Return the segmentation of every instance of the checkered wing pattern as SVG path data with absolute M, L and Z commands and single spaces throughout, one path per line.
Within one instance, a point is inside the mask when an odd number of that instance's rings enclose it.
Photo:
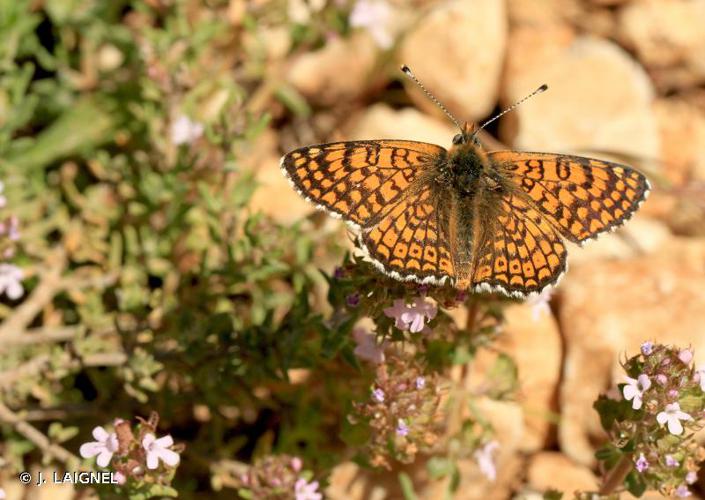
M 378 268 L 394 278 L 425 283 L 443 284 L 448 278 L 453 278 L 456 272 L 450 238 L 450 230 L 448 226 L 453 222 L 447 197 L 439 197 L 429 186 L 424 186 L 394 204 L 382 219 L 378 223 L 362 232 L 360 236 L 360 244 Z
M 473 266 L 472 285 L 475 290 L 501 291 L 510 295 L 523 296 L 539 292 L 545 287 L 556 283 L 566 268 L 567 252 L 556 230 L 543 214 L 533 207 L 531 201 L 519 192 L 502 196 L 496 220 L 486 224 L 479 237 Z
M 357 227 L 365 227 L 379 223 L 386 215 L 404 204 L 404 198 L 410 194 L 410 188 L 439 157 L 446 155 L 446 150 L 439 146 L 414 141 L 380 140 L 330 143 L 296 149 L 283 157 L 281 163 L 282 170 L 298 192 L 321 208 Z
M 564 237 L 576 243 L 581 243 L 593 238 L 601 233 L 618 227 L 631 217 L 648 195 L 650 188 L 648 181 L 642 174 L 627 166 L 610 162 L 573 156 L 550 154 L 503 151 L 490 153 L 489 157 L 503 174 L 528 194 L 535 207 L 542 212 Z

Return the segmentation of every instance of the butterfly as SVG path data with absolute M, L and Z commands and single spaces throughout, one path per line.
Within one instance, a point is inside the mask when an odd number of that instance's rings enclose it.
M 500 292 L 510 296 L 522 298 L 539 293 L 548 286 L 555 286 L 567 268 L 565 240 L 581 244 L 621 225 L 638 209 L 649 193 L 650 185 L 645 176 L 629 166 L 601 160 L 561 154 L 508 151 L 485 152 L 479 142 L 478 131 L 516 105 L 477 128 L 466 123 L 454 138 L 450 150 L 430 143 L 402 140 L 377 140 L 338 142 L 302 147 L 283 156 L 280 163 L 282 171 L 297 192 L 320 209 L 347 222 L 356 231 L 358 246 L 377 269 L 392 278 L 424 284 L 442 285 L 448 283 L 461 290 Z M 457 123 L 450 113 L 403 67 L 431 98 Z M 543 85 L 533 95 L 547 89 Z

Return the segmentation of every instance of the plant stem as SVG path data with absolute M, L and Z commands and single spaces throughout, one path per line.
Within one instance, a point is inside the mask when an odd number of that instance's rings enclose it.
M 626 477 L 633 468 L 632 454 L 624 454 L 617 464 L 608 472 L 599 491 L 600 495 L 607 495 L 612 493 L 615 489 L 621 485 Z

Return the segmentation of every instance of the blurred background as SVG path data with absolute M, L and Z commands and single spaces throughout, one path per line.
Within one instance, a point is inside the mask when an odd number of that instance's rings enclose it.
M 592 401 L 619 381 L 619 361 L 648 340 L 694 348 L 696 360 L 705 361 L 705 0 L 0 0 L 0 485 L 10 498 L 69 498 L 94 494 L 65 484 L 25 488 L 16 480 L 18 471 L 75 470 L 84 461 L 77 453 L 95 426 L 159 413 L 159 432 L 186 446 L 172 484 L 182 497 L 234 498 L 247 464 L 272 452 L 301 456 L 329 498 L 403 498 L 396 473 L 404 469 L 420 498 L 441 498 L 449 480 L 424 473 L 424 459 L 378 472 L 357 465 L 349 440 L 340 437 L 348 401 L 367 379 L 342 361 L 353 357 L 354 342 L 324 321 L 332 312 L 326 277 L 352 247 L 343 224 L 316 212 L 291 189 L 277 165 L 282 154 L 303 145 L 340 140 L 393 138 L 426 141 L 448 147 L 456 130 L 439 109 L 398 70 L 404 62 L 460 121 L 483 121 L 544 83 L 550 88 L 489 127 L 482 140 L 489 151 L 503 148 L 587 155 L 631 164 L 649 176 L 653 195 L 625 227 L 569 253 L 570 270 L 546 305 L 512 303 L 505 308 L 503 327 L 493 346 L 513 359 L 519 374 L 514 397 L 482 406 L 500 441 L 496 481 L 480 475 L 474 460 L 460 459 L 457 498 L 526 498 L 552 487 L 568 493 L 597 485 L 594 451 L 605 439 Z M 492 357 L 478 351 L 468 380 L 481 379 Z M 461 325 L 468 313 L 460 306 L 447 313 Z

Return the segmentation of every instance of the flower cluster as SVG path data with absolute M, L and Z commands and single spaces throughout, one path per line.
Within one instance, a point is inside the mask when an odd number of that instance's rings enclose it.
M 80 447 L 79 452 L 83 458 L 97 457 L 96 464 L 100 467 L 111 467 L 116 473 L 117 480 L 120 485 L 126 485 L 131 478 L 135 481 L 142 481 L 161 484 L 167 484 L 171 479 L 180 461 L 180 452 L 184 450 L 182 445 L 174 445 L 174 441 L 170 435 L 157 438 L 155 434 L 159 416 L 153 412 L 149 420 L 138 419 L 140 423 L 134 431 L 130 422 L 117 418 L 114 423 L 114 431 L 110 432 L 99 426 L 94 428 L 92 432 L 95 441 L 87 442 Z
M 16 243 L 20 238 L 19 223 L 19 219 L 14 215 L 9 215 L 4 217 L 0 218 L 0 296 L 5 295 L 11 300 L 18 300 L 24 293 L 24 289 L 21 282 L 24 276 L 22 270 L 15 265 L 4 262 L 5 260 L 10 259 L 14 256 L 16 251 L 15 247 Z M 4 209 L 7 205 L 7 200 L 4 194 L 4 183 L 0 182 L 0 209 Z
M 705 450 L 693 441 L 693 433 L 705 425 L 705 386 L 703 382 L 705 366 L 694 368 L 693 363 L 693 352 L 689 349 L 682 349 L 645 342 L 641 347 L 641 353 L 627 360 L 623 366 L 627 374 L 624 383 L 619 385 L 619 392 L 610 398 L 602 396 L 595 405 L 612 439 L 612 450 L 621 453 L 621 461 L 630 460 L 633 467 L 624 469 L 626 482 L 632 493 L 638 493 L 642 489 L 656 489 L 666 496 L 686 497 L 690 495 L 689 485 L 696 481 L 698 464 L 705 458 Z
M 386 357 L 385 361 L 377 365 L 376 377 L 368 397 L 365 401 L 353 403 L 353 412 L 348 418 L 353 425 L 366 423 L 370 432 L 370 437 L 367 445 L 372 466 L 391 467 L 390 458 L 405 463 L 410 463 L 419 451 L 429 451 L 438 440 L 440 429 L 439 407 L 441 392 L 437 375 L 424 374 L 421 364 L 409 355 L 397 352 L 390 352 Z
M 284 455 L 270 456 L 258 460 L 241 475 L 238 480 L 238 494 L 243 498 L 251 498 L 273 500 L 287 500 L 293 498 L 297 500 L 319 500 L 323 498 L 319 490 L 319 481 L 311 481 L 312 475 L 309 471 L 302 471 L 303 462 L 300 458 Z

